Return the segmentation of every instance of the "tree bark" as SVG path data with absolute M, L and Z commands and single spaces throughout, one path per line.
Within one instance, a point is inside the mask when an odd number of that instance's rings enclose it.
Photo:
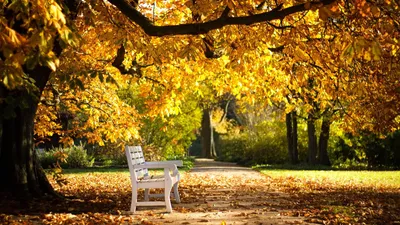
M 286 114 L 286 125 L 287 133 L 288 151 L 288 157 L 291 163 L 293 163 L 293 129 L 292 124 L 293 124 L 292 120 L 292 116 L 291 112 Z
M 48 194 L 60 196 L 54 190 L 47 178 L 38 160 L 34 147 L 34 120 L 40 99 L 42 93 L 49 79 L 52 72 L 48 67 L 37 65 L 34 69 L 30 70 L 24 67 L 24 73 L 35 81 L 34 84 L 38 89 L 26 87 L 9 90 L 0 84 L 0 98 L 5 100 L 0 102 L 0 175 L 1 179 L 0 186 L 0 191 L 11 193 L 22 200 L 26 200 L 32 197 L 39 197 Z M 64 0 L 63 3 L 69 9 L 63 8 L 64 13 L 69 12 L 68 16 L 71 21 L 77 17 L 80 0 Z M 28 32 L 23 26 L 22 20 L 17 20 L 13 27 L 16 30 L 21 34 Z M 58 40 L 55 36 L 53 51 L 58 57 L 63 50 Z M 8 19 L 13 18 L 17 16 L 14 12 L 8 11 Z M 2 58 L 1 51 L 0 58 Z
M 287 16 L 296 13 L 306 11 L 314 7 L 321 7 L 332 3 L 336 0 L 329 0 L 313 1 L 306 3 L 298 4 L 284 9 L 282 4 L 267 12 L 245 16 L 229 16 L 231 9 L 227 6 L 221 14 L 219 18 L 205 22 L 185 24 L 158 26 L 153 24 L 151 20 L 138 11 L 135 6 L 130 4 L 128 0 L 109 0 L 109 2 L 119 9 L 121 13 L 122 13 L 132 21 L 139 25 L 148 36 L 158 36 L 160 37 L 170 35 L 192 35 L 205 34 L 212 30 L 216 30 L 229 25 L 248 25 L 275 20 L 281 20 Z
M 297 164 L 299 162 L 298 149 L 298 130 L 297 115 L 295 111 L 293 111 L 292 114 L 292 118 L 293 130 L 292 128 L 293 136 L 293 159 L 292 163 L 295 164 Z
M 298 162 L 298 143 L 297 124 L 297 116 L 295 111 L 289 112 L 291 113 L 286 114 L 286 119 L 287 135 L 288 147 L 288 151 L 289 159 L 292 164 L 297 164 Z
M 214 136 L 213 128 L 212 123 L 212 110 L 209 108 L 203 110 L 202 124 L 201 131 L 202 148 L 202 152 L 201 156 L 207 158 L 216 158 L 217 156 L 215 147 Z
M 319 152 L 318 156 L 319 158 L 319 163 L 323 165 L 330 166 L 331 164 L 331 162 L 330 162 L 327 150 L 328 146 L 328 142 L 330 135 L 330 126 L 331 122 L 329 117 L 324 116 L 322 122 L 321 130 L 320 134 L 319 143 Z
M 12 90 L 8 90 L 3 86 L 1 86 L 0 97 L 9 99 L 0 103 L 0 110 L 2 114 L 2 119 L 0 125 L 1 130 L 0 143 L 0 172 L 2 179 L 0 186 L 1 191 L 12 192 L 16 197 L 27 199 L 33 196 L 41 196 L 44 194 L 53 194 L 55 193 L 37 159 L 34 147 L 34 119 L 38 105 L 41 93 L 52 71 L 46 67 L 39 66 L 32 71 L 30 77 L 35 79 L 38 90 L 29 92 L 23 89 Z
M 309 114 L 307 122 L 308 141 L 308 163 L 312 165 L 315 165 L 317 162 L 317 141 L 315 125 L 315 120 L 312 115 L 313 114 Z

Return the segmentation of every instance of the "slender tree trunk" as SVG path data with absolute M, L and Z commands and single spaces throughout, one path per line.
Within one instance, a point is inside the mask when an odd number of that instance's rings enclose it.
M 308 161 L 311 165 L 315 165 L 317 162 L 317 141 L 315 125 L 315 119 L 311 116 L 313 115 L 309 114 L 307 122 L 308 140 Z
M 331 164 L 331 162 L 330 162 L 327 150 L 328 146 L 328 142 L 330 135 L 330 125 L 331 123 L 330 118 L 329 118 L 325 116 L 324 115 L 322 123 L 320 136 L 319 141 L 319 162 L 320 164 L 330 166 Z
M 292 163 L 295 164 L 297 164 L 299 162 L 298 149 L 298 130 L 297 115 L 295 111 L 293 111 L 292 114 L 292 118 L 293 130 L 292 128 L 293 136 L 293 159 Z
M 212 121 L 212 110 L 208 108 L 203 110 L 202 126 L 201 130 L 202 142 L 202 152 L 201 156 L 207 158 L 213 158 L 217 157 L 215 146 L 213 130 Z
M 286 119 L 287 135 L 288 147 L 288 151 L 289 159 L 292 164 L 297 164 L 298 162 L 298 143 L 297 124 L 297 116 L 295 111 L 289 112 L 291 113 L 286 114 Z
M 287 133 L 288 151 L 288 157 L 291 163 L 293 164 L 293 130 L 292 123 L 293 125 L 292 118 L 292 114 L 291 112 L 286 114 L 286 125 Z

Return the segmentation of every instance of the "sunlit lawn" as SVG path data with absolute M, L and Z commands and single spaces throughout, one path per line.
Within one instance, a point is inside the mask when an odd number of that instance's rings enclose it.
M 379 187 L 396 188 L 400 188 L 400 171 L 343 171 L 321 170 L 292 170 L 262 169 L 259 171 L 264 174 L 273 178 L 294 178 L 299 179 L 305 181 L 320 182 L 324 182 L 333 184 L 344 185 L 349 185 L 361 187 Z
M 383 187 L 393 189 L 400 188 L 400 171 L 349 171 L 339 170 L 341 171 L 333 170 L 300 170 L 278 169 L 267 169 L 257 168 L 260 172 L 274 179 L 296 179 L 303 182 L 309 182 L 324 183 L 332 185 L 333 184 L 341 186 L 343 185 L 347 186 L 364 187 Z M 110 174 L 123 174 L 128 176 L 129 172 L 128 168 L 90 168 L 86 169 L 65 169 L 63 173 L 67 175 L 92 174 L 100 174 L 105 173 Z M 159 173 L 163 171 L 153 171 L 151 173 Z

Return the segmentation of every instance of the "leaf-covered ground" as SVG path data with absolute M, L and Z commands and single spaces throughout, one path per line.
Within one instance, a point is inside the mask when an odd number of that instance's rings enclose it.
M 309 178 L 305 176 L 290 176 L 273 172 L 264 171 L 265 175 L 246 168 L 237 167 L 230 164 L 209 162 L 201 162 L 190 172 L 182 172 L 182 181 L 180 182 L 181 204 L 173 204 L 174 213 L 166 214 L 163 207 L 147 208 L 139 208 L 138 212 L 133 215 L 128 212 L 131 192 L 128 172 L 124 171 L 104 172 L 78 172 L 67 174 L 68 185 L 58 189 L 63 194 L 69 198 L 65 200 L 49 200 L 37 201 L 29 204 L 13 201 L 6 197 L 0 198 L 0 224 L 308 224 L 312 223 L 323 224 L 400 224 L 400 185 L 372 185 L 348 181 L 341 183 L 329 179 L 329 175 L 322 179 Z

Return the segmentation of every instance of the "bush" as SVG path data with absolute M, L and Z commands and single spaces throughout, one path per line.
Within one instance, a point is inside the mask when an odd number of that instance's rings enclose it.
M 51 168 L 59 161 L 62 168 L 82 168 L 89 167 L 93 166 L 94 161 L 94 157 L 91 157 L 87 152 L 83 145 L 82 145 L 67 147 L 69 148 L 56 148 L 46 151 L 39 152 L 38 155 L 40 161 L 43 168 Z M 67 156 L 65 161 L 60 161 L 59 156 L 64 154 Z
M 78 146 L 72 146 L 68 148 L 65 148 L 64 150 L 68 157 L 67 156 L 66 162 L 60 165 L 64 168 L 79 168 L 92 167 L 94 162 L 94 157 L 89 156 L 86 150 L 82 144 Z
M 244 162 L 249 160 L 250 159 L 246 159 L 245 155 L 247 142 L 247 136 L 244 134 L 234 135 L 230 136 L 229 134 L 227 135 L 221 135 L 220 144 L 219 146 L 221 151 L 220 150 L 219 160 L 224 161 L 233 162 L 237 162 L 241 164 L 247 164 Z
M 118 154 L 113 154 L 105 155 L 103 156 L 101 161 L 100 162 L 102 166 L 126 166 L 127 164 L 127 159 L 125 153 L 126 152 L 121 152 Z
M 55 150 L 51 150 L 49 151 L 43 151 L 37 152 L 39 160 L 41 164 L 41 165 L 44 169 L 53 168 L 56 163 L 57 163 L 58 159 L 57 155 Z
M 220 160 L 225 161 L 237 162 L 241 164 L 249 165 L 260 164 L 271 164 L 284 163 L 287 158 L 287 148 L 285 124 L 279 121 L 270 121 L 266 122 L 263 122 L 253 127 L 253 130 L 246 130 L 239 134 L 229 134 L 221 137 L 220 146 L 221 149 Z
M 356 136 L 348 133 L 337 138 L 335 149 L 332 153 L 333 164 L 335 167 L 346 168 L 356 168 L 360 167 L 367 168 L 400 168 L 400 130 L 381 136 L 368 132 L 361 132 Z

